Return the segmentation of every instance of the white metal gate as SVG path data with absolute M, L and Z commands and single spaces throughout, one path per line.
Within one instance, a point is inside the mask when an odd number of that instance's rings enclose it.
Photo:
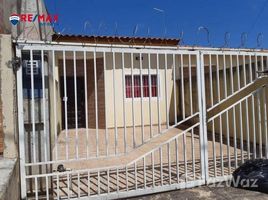
M 267 76 L 256 77 L 256 72 L 267 68 L 267 53 L 232 50 L 221 51 L 217 49 L 203 50 L 151 47 L 104 46 L 58 43 L 17 42 L 16 54 L 21 58 L 22 67 L 17 71 L 17 81 L 21 183 L 21 197 L 38 199 L 103 198 L 112 199 L 192 187 L 229 178 L 233 170 L 247 159 L 267 156 Z

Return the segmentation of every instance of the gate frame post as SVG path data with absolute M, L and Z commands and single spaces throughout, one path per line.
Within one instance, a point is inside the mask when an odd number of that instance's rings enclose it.
M 201 169 L 201 173 L 202 179 L 204 179 L 207 185 L 207 183 L 209 178 L 208 165 L 208 154 L 207 133 L 207 117 L 206 104 L 205 83 L 204 59 L 204 55 L 201 50 L 197 55 L 197 79 L 198 85 L 197 83 L 198 89 L 198 102 L 199 108 L 200 128 L 200 139 Z
M 24 121 L 23 102 L 23 92 L 22 67 L 22 62 L 17 70 L 16 75 L 17 98 L 18 120 L 18 135 L 19 153 L 20 173 L 20 181 L 21 195 L 21 199 L 27 199 L 26 190 L 26 180 L 25 161 L 25 152 L 24 133 Z M 21 59 L 22 58 L 21 53 L 21 49 L 19 49 L 19 46 L 16 46 L 16 56 Z

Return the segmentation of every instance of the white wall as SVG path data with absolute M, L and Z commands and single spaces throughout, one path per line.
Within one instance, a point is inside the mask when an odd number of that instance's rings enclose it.
M 123 79 L 122 68 L 124 67 L 124 75 L 131 74 L 131 59 L 130 54 L 125 54 L 125 65 L 126 66 L 122 66 L 122 58 L 121 54 L 115 54 L 115 70 L 114 72 L 115 76 L 113 76 L 113 63 L 112 54 L 108 52 L 106 59 L 107 64 L 105 73 L 106 85 L 105 89 L 106 103 L 106 111 L 107 127 L 110 128 L 115 126 L 114 107 L 114 102 L 116 107 L 116 119 L 118 127 L 129 126 L 133 126 L 133 112 L 134 110 L 135 125 L 138 126 L 142 125 L 141 118 L 142 120 L 141 114 L 143 110 L 143 121 L 144 125 L 150 125 L 150 104 L 151 106 L 151 117 L 152 124 L 158 124 L 159 122 L 164 125 L 167 121 L 166 115 L 170 116 L 169 122 L 174 122 L 174 115 L 173 90 L 174 86 L 173 82 L 172 63 L 172 57 L 168 56 L 167 69 L 166 74 L 164 68 L 165 64 L 163 54 L 159 58 L 159 71 L 157 71 L 156 55 L 151 55 L 151 65 L 150 74 L 157 74 L 160 85 L 160 94 L 159 98 L 160 110 L 160 119 L 158 119 L 158 104 L 157 97 L 151 97 L 151 103 L 149 98 L 143 98 L 143 101 L 141 103 L 141 98 L 134 98 L 134 102 L 131 98 L 124 98 L 125 88 L 123 88 Z M 133 59 L 133 74 L 140 75 L 140 61 L 135 58 L 139 55 L 134 54 Z M 142 62 L 142 74 L 149 74 L 148 67 L 149 65 L 148 60 L 148 56 L 144 55 Z M 123 118 L 124 110 L 123 105 L 125 104 L 125 110 L 126 124 L 124 124 L 124 116 Z M 115 87 L 113 84 L 113 77 L 115 80 Z M 165 85 L 167 82 L 167 92 Z M 114 86 L 115 88 L 115 95 L 114 92 Z M 115 96 L 115 103 L 114 100 L 114 94 Z M 167 110 L 166 107 L 166 101 L 167 103 Z

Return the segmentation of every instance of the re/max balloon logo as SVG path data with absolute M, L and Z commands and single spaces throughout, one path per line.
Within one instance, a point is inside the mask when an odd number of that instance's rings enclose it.
M 36 22 L 36 21 L 42 25 L 51 25 L 55 23 L 57 23 L 59 18 L 57 14 L 55 15 L 37 14 L 12 14 L 9 18 L 11 24 L 15 26 L 16 25 L 20 22 Z

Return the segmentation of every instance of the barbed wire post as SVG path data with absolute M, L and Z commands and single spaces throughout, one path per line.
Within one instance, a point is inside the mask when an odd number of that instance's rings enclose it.
M 180 45 L 184 44 L 184 31 L 182 30 L 179 35 L 180 43 Z

